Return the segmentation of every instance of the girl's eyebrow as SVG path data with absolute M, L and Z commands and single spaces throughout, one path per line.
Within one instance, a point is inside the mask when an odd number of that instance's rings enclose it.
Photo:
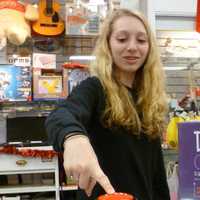
M 137 35 L 139 36 L 143 36 L 147 37 L 147 33 L 143 32 L 138 32 Z
M 120 30 L 120 31 L 117 32 L 119 33 L 126 33 L 128 32 L 124 30 Z
M 115 32 L 116 37 L 117 36 L 122 35 L 127 35 L 129 33 L 126 31 L 117 31 L 119 32 Z
M 128 31 L 122 30 L 118 31 L 116 31 L 115 34 L 128 34 Z M 147 36 L 147 33 L 142 31 L 140 31 L 136 33 L 137 35 L 142 36 Z

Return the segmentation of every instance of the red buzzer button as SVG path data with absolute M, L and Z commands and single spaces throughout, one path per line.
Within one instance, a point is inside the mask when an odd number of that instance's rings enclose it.
M 115 193 L 111 194 L 107 194 L 99 196 L 97 200 L 135 200 L 135 199 L 132 195 L 125 193 Z

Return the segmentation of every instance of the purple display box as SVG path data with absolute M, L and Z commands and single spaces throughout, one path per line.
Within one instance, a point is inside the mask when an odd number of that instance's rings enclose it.
M 200 121 L 193 121 L 191 122 L 183 122 L 178 124 L 179 134 L 179 199 L 182 200 L 193 200 L 200 199 Z

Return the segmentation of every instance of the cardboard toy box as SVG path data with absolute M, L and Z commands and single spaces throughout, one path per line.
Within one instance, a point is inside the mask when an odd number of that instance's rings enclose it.
M 51 100 L 62 99 L 66 98 L 66 97 L 68 93 L 67 85 L 65 83 L 67 79 L 67 73 L 64 73 L 64 71 L 57 71 L 53 69 L 45 69 L 33 68 L 33 99 L 36 100 Z
M 89 77 L 89 73 L 87 69 L 85 68 L 75 68 L 73 69 L 69 69 L 67 70 L 68 76 L 67 74 L 68 78 L 67 81 L 67 85 L 69 93 L 73 90 L 73 88 L 77 86 L 82 81 Z
M 51 69 L 56 69 L 56 54 L 51 54 L 37 53 L 33 53 L 33 68 Z
M 31 70 L 30 66 L 23 66 L 7 65 L 9 64 L 1 65 L 0 63 L 0 101 L 25 101 L 30 100 L 31 96 Z
M 90 75 L 88 68 L 89 67 L 85 64 L 82 64 L 78 62 L 66 62 L 62 65 L 64 73 L 64 75 L 65 73 L 67 78 L 65 84 L 66 85 L 68 89 L 68 93 L 70 93 L 74 87 L 76 87 L 82 81 L 89 77 Z

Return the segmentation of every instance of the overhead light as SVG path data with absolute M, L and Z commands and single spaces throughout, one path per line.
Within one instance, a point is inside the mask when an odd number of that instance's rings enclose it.
M 13 53 L 12 58 L 18 58 L 19 56 L 20 55 L 14 54 Z
M 82 55 L 84 56 L 79 55 L 77 56 L 71 56 L 70 55 L 69 60 L 95 60 L 96 57 L 94 56 L 86 56 Z
M 175 70 L 187 70 L 189 68 L 185 67 L 164 67 L 164 70 L 170 71 Z
M 89 4 L 100 5 L 104 5 L 105 4 L 104 0 L 97 0 L 99 1 L 94 0 L 90 0 L 89 3 Z

